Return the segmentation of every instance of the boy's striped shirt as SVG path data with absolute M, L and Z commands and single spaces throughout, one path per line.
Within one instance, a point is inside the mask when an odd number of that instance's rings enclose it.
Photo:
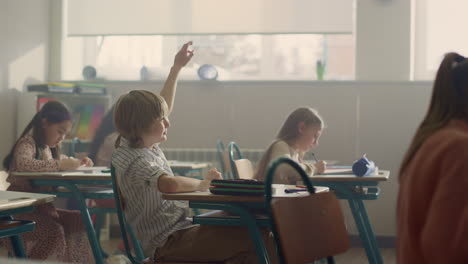
M 124 201 L 125 207 L 124 211 L 127 220 L 133 229 L 137 238 L 141 244 L 145 255 L 151 257 L 153 256 L 156 249 L 164 244 L 170 234 L 178 230 L 192 226 L 191 222 L 187 219 L 189 211 L 188 204 L 185 202 L 166 200 L 162 199 L 162 193 L 157 189 L 158 178 L 162 175 L 174 176 L 172 171 L 161 149 L 156 145 L 150 148 L 130 148 L 126 140 L 122 138 L 120 147 L 115 150 L 112 156 L 112 163 L 116 170 L 117 181 Z

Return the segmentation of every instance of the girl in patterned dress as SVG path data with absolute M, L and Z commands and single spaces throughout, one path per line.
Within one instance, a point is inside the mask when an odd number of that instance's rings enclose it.
M 11 172 L 50 172 L 76 169 L 80 166 L 93 166 L 93 162 L 87 157 L 80 160 L 61 155 L 59 146 L 72 127 L 72 120 L 71 115 L 66 106 L 57 101 L 49 101 L 37 112 L 3 162 L 3 166 L 9 173 L 8 180 L 11 184 L 8 191 L 34 192 L 49 191 L 54 187 L 44 187 L 32 186 L 29 181 L 11 175 Z M 22 236 L 25 249 L 29 258 L 33 259 L 77 263 L 94 263 L 93 255 L 87 237 L 82 219 L 79 211 L 73 211 L 55 208 L 52 203 L 37 206 L 33 212 L 17 215 L 17 219 L 32 220 L 36 222 L 36 229 L 32 232 L 26 233 Z

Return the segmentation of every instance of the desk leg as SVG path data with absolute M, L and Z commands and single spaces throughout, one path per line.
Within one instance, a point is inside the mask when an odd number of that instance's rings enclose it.
M 100 245 L 97 239 L 94 227 L 92 223 L 90 215 L 87 207 L 86 202 L 83 196 L 76 186 L 73 184 L 68 183 L 64 183 L 63 186 L 67 187 L 71 191 L 73 192 L 74 196 L 78 201 L 79 207 L 83 221 L 84 222 L 88 237 L 93 253 L 96 263 L 97 264 L 104 264 Z
M 375 236 L 372 230 L 368 216 L 362 200 L 356 199 L 348 199 L 349 205 L 351 209 L 355 222 L 359 232 L 360 237 L 365 249 L 370 264 L 382 264 L 383 262 L 376 240 Z
M 262 239 L 262 235 L 256 223 L 254 218 L 250 215 L 247 215 L 247 217 L 241 217 L 246 224 L 249 231 L 249 233 L 256 249 L 258 258 L 260 262 L 258 263 L 266 263 L 264 264 L 270 263 L 269 260 L 268 253 L 266 249 Z
M 19 235 L 14 235 L 10 237 L 10 240 L 12 244 L 15 256 L 19 258 L 27 258 L 27 254 L 26 253 L 21 239 Z
M 359 206 L 361 214 L 362 214 L 364 222 L 365 227 L 367 228 L 367 232 L 372 246 L 373 244 L 373 251 L 378 263 L 381 264 L 383 263 L 383 261 L 379 247 L 374 233 L 368 216 L 367 211 L 364 204 L 362 200 L 356 200 L 356 204 Z
M 200 202 L 190 202 L 190 207 L 195 208 L 205 209 L 220 210 L 224 210 L 239 215 L 241 220 L 243 224 L 242 226 L 246 226 L 249 232 L 251 238 L 256 250 L 258 259 L 260 264 L 270 264 L 268 253 L 265 247 L 265 245 L 262 239 L 262 235 L 254 218 L 249 211 L 242 207 L 235 204 L 216 203 Z

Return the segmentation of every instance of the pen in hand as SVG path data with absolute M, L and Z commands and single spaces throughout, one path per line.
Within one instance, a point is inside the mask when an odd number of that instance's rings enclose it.
M 316 157 L 314 153 L 311 153 L 311 154 L 314 159 L 317 164 L 319 161 Z
M 314 153 L 311 153 L 316 163 L 314 165 L 317 169 L 317 173 L 320 174 L 325 172 L 327 164 L 325 161 L 319 161 L 315 155 Z

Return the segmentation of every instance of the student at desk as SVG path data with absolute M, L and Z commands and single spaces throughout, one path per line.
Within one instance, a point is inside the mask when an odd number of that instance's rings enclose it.
M 281 128 L 276 138 L 265 152 L 258 164 L 254 178 L 261 181 L 265 178 L 267 169 L 271 162 L 280 157 L 287 157 L 299 162 L 306 172 L 311 176 L 317 173 L 324 173 L 326 166 L 326 162 L 322 161 L 312 164 L 303 162 L 302 159 L 305 153 L 318 145 L 321 134 L 325 125 L 322 118 L 314 108 L 302 107 L 293 111 L 288 117 Z M 295 178 L 296 173 L 284 173 L 281 178 L 274 179 L 274 183 L 295 184 L 300 178 L 298 174 Z
M 115 149 L 115 142 L 118 135 L 115 129 L 113 121 L 113 117 L 115 109 L 115 104 L 106 114 L 102 120 L 100 125 L 96 132 L 90 147 L 89 156 L 94 162 L 95 166 L 103 166 L 110 167 L 110 162 L 112 153 Z
M 30 172 L 56 171 L 77 169 L 80 165 L 93 166 L 92 161 L 86 157 L 80 160 L 61 155 L 59 145 L 71 129 L 72 125 L 71 115 L 65 105 L 57 101 L 49 101 L 36 114 L 28 125 L 3 162 L 4 168 L 10 173 L 15 171 Z M 18 219 L 32 220 L 36 222 L 36 230 L 22 235 L 27 255 L 32 259 L 80 263 L 93 263 L 94 259 L 79 211 L 73 211 L 57 209 L 51 204 L 38 205 L 34 212 L 18 215 Z M 11 184 L 7 190 L 26 192 L 39 192 L 44 189 L 33 186 L 27 181 L 9 175 L 8 180 Z
M 456 53 L 447 53 L 444 58 L 439 68 L 434 82 L 432 96 L 429 108 L 425 117 L 416 132 L 401 165 L 399 181 L 400 185 L 397 209 L 397 263 L 402 264 L 419 263 L 423 264 L 434 263 L 468 263 L 468 59 Z
M 115 151 L 112 157 L 112 163 L 116 170 L 117 184 L 121 192 L 125 214 L 143 248 L 145 255 L 159 261 L 189 261 L 206 262 L 215 261 L 229 263 L 257 263 L 257 257 L 247 229 L 242 227 L 202 226 L 194 225 L 187 219 L 189 211 L 188 204 L 162 199 L 162 192 L 185 192 L 207 190 L 212 179 L 221 179 L 221 174 L 215 169 L 211 169 L 202 180 L 178 176 L 174 176 L 159 144 L 167 140 L 167 130 L 170 124 L 168 118 L 173 106 L 175 91 L 175 82 L 180 71 L 190 60 L 193 55 L 188 49 L 191 42 L 185 44 L 177 54 L 165 85 L 160 96 L 145 90 L 135 90 L 121 96 L 116 103 L 114 122 L 119 134 Z M 265 232 L 267 248 L 274 252 L 274 244 L 272 238 Z M 272 259 L 275 264 L 277 256 L 273 252 Z

